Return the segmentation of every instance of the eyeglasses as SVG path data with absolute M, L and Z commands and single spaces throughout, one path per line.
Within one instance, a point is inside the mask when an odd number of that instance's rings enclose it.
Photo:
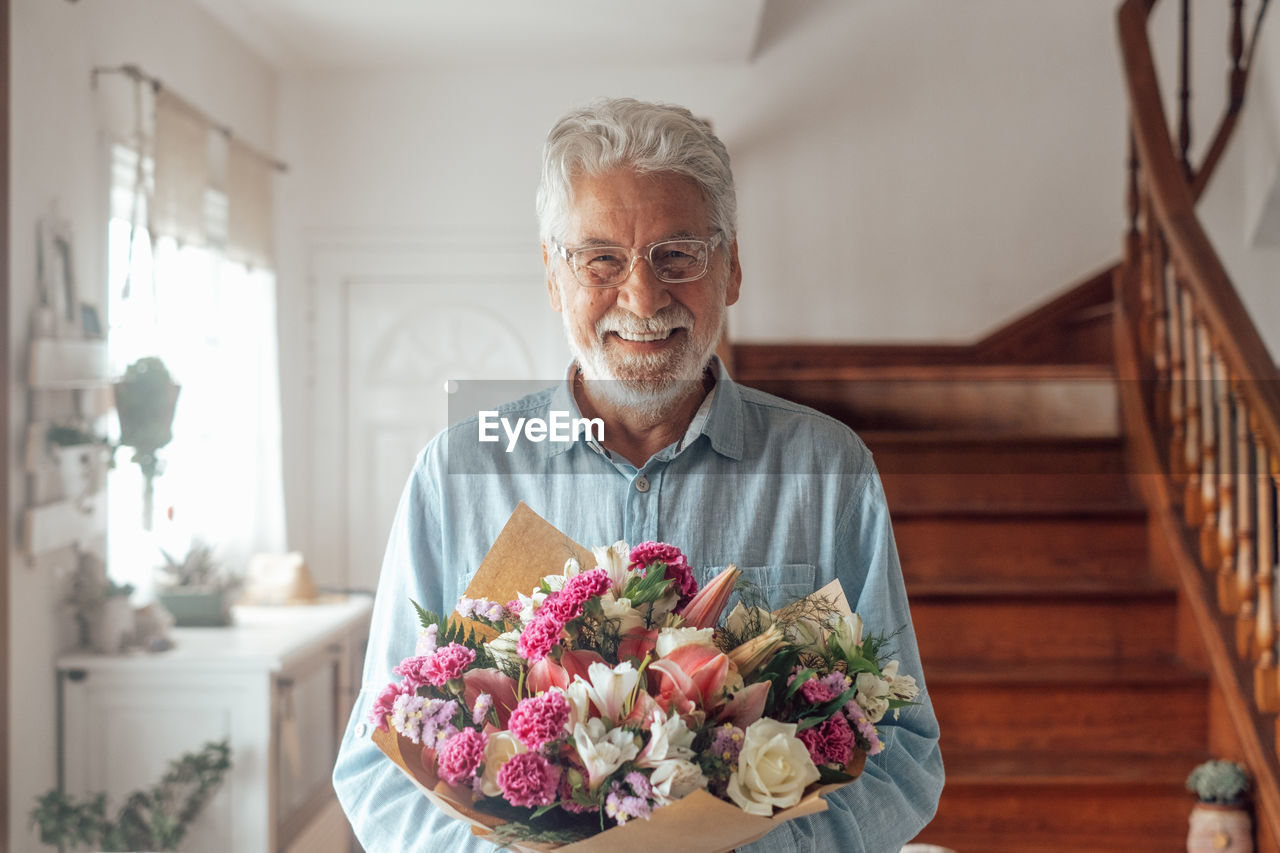
M 618 246 L 591 246 L 573 249 L 557 243 L 552 243 L 560 256 L 568 263 L 580 285 L 590 288 L 605 288 L 618 287 L 629 278 L 637 261 L 643 257 L 647 260 L 657 278 L 666 283 L 681 283 L 701 279 L 707 272 L 710 255 L 722 241 L 724 235 L 718 232 L 707 239 L 686 238 L 657 241 L 637 250 Z

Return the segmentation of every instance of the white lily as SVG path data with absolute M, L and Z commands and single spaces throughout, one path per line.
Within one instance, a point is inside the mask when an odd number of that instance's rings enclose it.
M 606 619 L 617 620 L 619 626 L 618 631 L 618 636 L 625 636 L 631 629 L 644 627 L 644 616 L 632 607 L 630 599 L 626 598 L 617 598 L 611 590 L 598 599 Z
M 597 568 L 606 568 L 614 593 L 621 594 L 630 576 L 628 569 L 631 547 L 624 541 L 620 540 L 608 547 L 597 547 L 592 549 L 596 562 Z
M 624 763 L 635 758 L 639 750 L 639 738 L 633 733 L 621 728 L 607 729 L 603 720 L 597 718 L 575 725 L 573 732 L 574 746 L 588 774 L 588 786 L 594 790 Z
M 590 695 L 590 685 L 579 676 L 575 678 L 568 687 L 564 689 L 563 694 L 570 705 L 570 715 L 568 723 L 570 728 L 580 722 L 585 722 L 591 718 L 591 712 L 593 705 Z
M 882 719 L 889 708 L 890 681 L 870 673 L 858 673 L 856 680 L 857 692 L 855 699 L 865 712 L 872 723 L 877 723 Z M 896 669 L 896 661 L 885 667 L 886 672 L 891 665 Z
M 587 688 L 587 693 L 601 716 L 613 722 L 620 720 L 625 714 L 627 701 L 635 689 L 641 674 L 629 660 L 612 667 L 604 663 L 592 663 L 588 668 L 588 676 L 590 683 Z
M 667 715 L 659 709 L 653 713 L 647 721 L 651 734 L 649 742 L 639 756 L 636 762 L 638 766 L 655 768 L 667 761 L 678 759 L 686 760 L 692 758 L 695 753 L 691 747 L 696 735 L 678 714 Z
M 852 657 L 860 654 L 862 642 L 863 624 L 861 617 L 856 614 L 843 614 L 832 619 L 830 623 L 831 634 L 835 639 L 840 650 L 846 655 Z

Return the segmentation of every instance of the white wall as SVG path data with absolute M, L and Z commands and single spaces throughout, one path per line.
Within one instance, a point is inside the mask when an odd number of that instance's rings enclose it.
M 711 119 L 730 148 L 739 187 L 743 292 L 729 319 L 737 341 L 969 341 L 1118 258 L 1123 218 L 1124 106 L 1116 55 L 1113 0 L 1083 0 L 1054 4 L 1007 0 L 863 0 L 838 3 L 794 3 L 773 7 L 796 15 L 769 20 L 762 51 L 751 63 L 645 68 L 565 68 L 564 45 L 547 44 L 556 59 L 546 67 L 498 67 L 394 73 L 286 74 L 281 88 L 279 142 L 292 167 L 280 212 L 282 316 L 306 316 L 312 302 L 306 284 L 310 256 L 331 241 L 393 236 L 410 241 L 481 232 L 525 243 L 537 258 L 533 200 L 541 141 L 558 114 L 602 94 L 676 101 Z M 309 423 L 311 385 L 306 334 L 296 327 L 281 341 L 286 435 Z M 301 515 L 313 471 L 305 445 L 284 449 L 290 531 L 304 543 L 313 520 Z M 542 287 L 534 265 L 528 285 Z
M 13 517 L 7 522 L 18 531 L 25 491 L 19 446 L 24 437 L 28 403 L 24 380 L 29 317 L 34 303 L 36 275 L 35 222 L 54 205 L 72 223 L 76 270 L 83 298 L 105 306 L 105 242 L 107 210 L 101 133 L 105 113 L 90 87 L 90 69 L 95 66 L 135 62 L 256 145 L 270 149 L 274 143 L 275 77 L 269 66 L 229 37 L 214 20 L 187 0 L 114 0 L 110 3 L 70 3 L 51 0 L 14 0 L 11 4 L 11 114 L 10 235 L 12 279 L 8 284 L 13 352 L 9 389 L 11 441 L 8 470 Z M 10 763 L 10 837 L 0 842 L 7 850 L 41 850 L 26 820 L 37 795 L 55 784 L 55 658 L 65 639 L 58 630 L 64 586 L 54 567 L 29 568 L 19 550 L 7 555 L 10 575 L 10 632 L 4 652 L 10 655 Z M 103 81 L 104 90 L 123 83 Z

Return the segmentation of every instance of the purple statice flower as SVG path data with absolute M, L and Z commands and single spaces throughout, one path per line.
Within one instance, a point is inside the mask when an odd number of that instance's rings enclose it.
M 455 608 L 457 615 L 463 618 L 469 618 L 474 614 L 477 602 L 473 599 L 463 596 L 458 602 Z
M 422 743 L 423 709 L 428 700 L 424 697 L 417 696 L 411 693 L 397 695 L 392 705 L 391 725 L 396 731 L 416 744 Z
M 420 630 L 415 651 L 415 656 L 420 657 L 424 657 L 432 655 L 436 650 L 438 646 L 438 642 L 437 638 L 439 629 L 439 624 L 432 624 Z
M 856 700 L 851 700 L 843 707 L 842 711 L 859 735 L 858 739 L 860 744 L 865 741 L 865 747 L 869 756 L 877 755 L 883 750 L 884 746 L 873 724 Z
M 620 826 L 625 824 L 628 820 L 638 818 L 648 819 L 652 811 L 652 806 L 646 798 L 625 794 L 622 787 L 615 782 L 605 800 L 605 813 Z
M 726 723 L 716 729 L 711 744 L 711 753 L 717 758 L 731 765 L 736 763 L 741 750 L 745 734 L 743 730 L 729 723 Z
M 816 706 L 825 704 L 836 699 L 850 687 L 852 682 L 847 676 L 839 672 L 832 672 L 825 676 L 810 679 L 802 685 L 801 692 L 809 703 Z
M 500 622 L 505 620 L 506 616 L 506 608 L 501 604 L 497 602 L 489 602 L 483 616 L 491 622 Z
M 493 706 L 492 696 L 487 693 L 480 693 L 477 697 L 472 709 L 472 721 L 474 725 L 483 725 L 484 720 L 487 718 Z
M 381 731 L 387 731 L 389 727 L 387 717 L 393 713 L 395 700 L 402 695 L 408 695 L 413 693 L 413 688 L 403 682 L 388 684 L 378 696 L 371 709 L 369 720 L 377 726 Z
M 643 774 L 638 771 L 633 771 L 624 776 L 624 782 L 631 787 L 632 791 L 638 796 L 646 798 L 652 797 L 652 787 L 648 778 Z

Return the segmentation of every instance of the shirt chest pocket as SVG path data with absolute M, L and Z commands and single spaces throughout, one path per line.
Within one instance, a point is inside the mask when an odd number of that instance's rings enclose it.
M 739 567 L 742 573 L 738 583 L 745 582 L 754 588 L 765 599 L 770 610 L 776 610 L 813 592 L 816 572 L 812 564 L 781 564 L 772 566 Z M 704 570 L 700 579 L 700 587 L 720 573 L 726 567 L 713 567 Z M 741 592 L 735 591 L 723 613 L 728 614 L 740 598 Z

